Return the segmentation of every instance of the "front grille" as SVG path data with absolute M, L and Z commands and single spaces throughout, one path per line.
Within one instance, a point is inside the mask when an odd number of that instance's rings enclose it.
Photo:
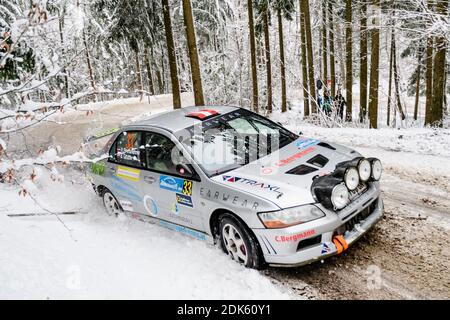
M 297 250 L 298 251 L 305 249 L 305 248 L 313 246 L 318 244 L 322 242 L 321 241 L 322 235 L 320 235 L 315 237 L 300 241 L 298 245 Z
M 355 225 L 359 224 L 362 221 L 366 219 L 374 212 L 376 208 L 378 203 L 378 199 L 375 199 L 371 204 L 344 224 L 343 228 L 342 229 L 344 230 L 339 229 L 340 233 L 342 232 L 342 234 L 346 232 L 346 231 L 350 231 L 354 229 Z

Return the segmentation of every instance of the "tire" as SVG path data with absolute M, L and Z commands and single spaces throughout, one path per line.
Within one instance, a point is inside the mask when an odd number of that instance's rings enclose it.
M 244 224 L 230 214 L 224 214 L 219 219 L 219 234 L 221 246 L 224 252 L 229 255 L 232 259 L 248 268 L 251 268 L 259 270 L 264 267 L 264 260 L 257 241 Z
M 118 217 L 123 211 L 123 210 L 120 204 L 114 196 L 109 190 L 105 188 L 102 193 L 103 204 L 108 215 L 114 217 Z

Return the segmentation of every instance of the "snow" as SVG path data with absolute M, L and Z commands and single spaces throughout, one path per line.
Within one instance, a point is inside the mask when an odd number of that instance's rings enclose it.
M 6 142 L 0 138 L 0 150 L 5 150 L 7 149 Z
M 257 271 L 247 269 L 235 263 L 219 249 L 202 242 L 160 227 L 126 218 L 120 219 L 109 217 L 105 214 L 100 198 L 96 196 L 88 183 L 79 175 L 72 176 L 64 182 L 53 182 L 47 175 L 39 172 L 34 197 L 43 208 L 36 204 L 29 196 L 23 197 L 13 188 L 0 185 L 0 299 L 195 299 L 288 299 L 292 297 L 290 293 L 274 284 Z M 70 231 L 53 215 L 34 217 L 10 218 L 7 214 L 46 213 L 48 209 L 53 212 L 76 211 L 81 213 L 75 216 L 58 215 Z

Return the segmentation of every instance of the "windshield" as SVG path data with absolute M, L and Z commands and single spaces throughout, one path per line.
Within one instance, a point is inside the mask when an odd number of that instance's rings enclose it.
M 250 163 L 262 158 L 295 141 L 298 136 L 279 125 L 263 117 L 244 109 L 241 109 L 236 111 L 210 119 L 177 134 L 180 140 L 191 154 L 197 164 L 199 164 L 205 173 L 210 176 L 222 174 Z

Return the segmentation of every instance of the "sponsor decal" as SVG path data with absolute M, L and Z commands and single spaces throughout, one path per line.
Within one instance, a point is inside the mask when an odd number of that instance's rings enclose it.
M 331 252 L 331 248 L 330 247 L 327 243 L 323 243 L 321 254 L 327 254 Z
M 177 203 L 184 206 L 193 207 L 192 197 L 182 194 L 177 193 L 176 196 Z
M 182 195 L 183 194 L 189 196 L 193 195 L 192 194 L 193 181 L 184 180 L 183 185 Z
M 119 130 L 119 128 L 114 128 L 110 129 L 103 131 L 100 132 L 93 136 L 96 138 L 100 138 L 105 137 L 109 135 L 113 134 Z
M 134 186 L 130 184 L 125 182 L 116 176 L 114 174 L 111 178 L 111 186 L 117 194 L 119 194 L 126 198 L 139 202 L 143 199 L 142 198 L 140 191 Z
M 156 203 L 149 195 L 145 195 L 143 199 L 144 206 L 147 212 L 153 216 L 156 217 L 158 214 L 158 208 Z
M 261 175 L 271 175 L 275 173 L 274 168 L 268 167 L 264 167 L 262 168 L 261 169 Z
M 192 225 L 193 223 L 194 222 L 190 219 L 186 217 L 180 216 L 181 215 L 171 213 L 170 215 L 169 213 L 169 218 L 176 220 L 182 223 Z
M 200 195 L 201 197 L 233 205 L 234 207 L 249 208 L 255 211 L 259 206 L 258 202 L 246 199 L 239 196 L 234 196 L 228 193 L 213 190 L 204 188 L 200 188 Z
M 121 206 L 124 211 L 132 212 L 134 211 L 133 206 L 131 202 L 127 200 L 120 200 L 119 202 Z
M 91 171 L 92 173 L 100 176 L 104 176 L 105 172 L 105 164 L 101 162 L 97 163 L 92 163 L 91 166 Z
M 309 230 L 302 233 L 297 234 L 293 235 L 285 236 L 276 236 L 275 239 L 276 242 L 294 242 L 307 238 L 316 234 L 316 230 Z
M 278 165 L 276 166 L 282 167 L 291 163 L 314 151 L 315 149 L 314 147 L 310 147 L 308 148 L 303 150 L 298 153 L 293 155 L 288 158 L 281 160 L 275 164 Z
M 160 178 L 160 188 L 171 191 L 179 193 L 183 193 L 182 192 L 184 188 L 184 180 L 182 179 L 177 178 L 168 176 L 161 175 Z
M 122 166 L 118 166 L 116 175 L 121 178 L 135 182 L 141 181 L 140 180 L 140 170 L 126 167 Z
M 297 147 L 301 150 L 303 150 L 312 146 L 314 146 L 320 143 L 320 141 L 315 139 L 304 138 L 300 138 L 295 144 L 296 144 L 296 148 Z
M 274 192 L 279 194 L 280 195 L 284 194 L 281 192 L 279 187 L 249 179 L 239 177 L 229 176 L 222 176 L 223 180 L 229 182 L 235 183 L 237 182 L 254 187 L 256 187 Z
M 167 228 L 171 230 L 176 231 L 181 233 L 195 238 L 201 240 L 206 240 L 206 235 L 203 233 L 187 228 L 183 226 L 178 225 L 166 221 L 160 220 L 159 225 Z
M 179 214 L 179 208 L 177 203 L 172 203 L 174 204 L 171 204 L 169 209 L 170 209 L 171 212 L 175 214 Z

